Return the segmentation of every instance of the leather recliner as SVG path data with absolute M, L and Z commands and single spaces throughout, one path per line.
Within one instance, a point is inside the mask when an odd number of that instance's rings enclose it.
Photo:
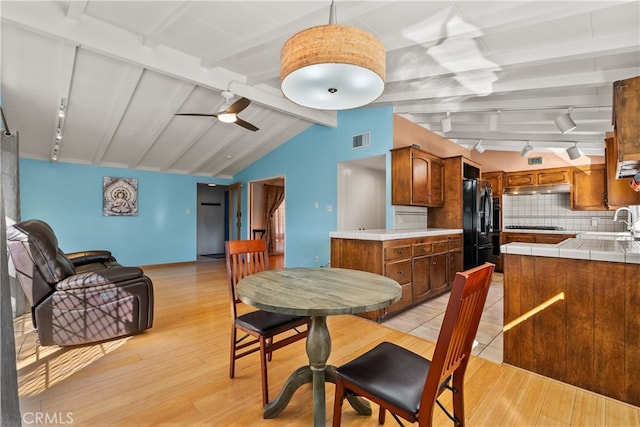
M 119 264 L 109 251 L 97 250 L 65 254 L 58 246 L 58 242 L 54 232 L 48 224 L 40 220 L 27 220 L 7 227 L 7 247 L 19 281 L 31 305 L 33 325 L 38 334 L 40 344 L 46 346 L 53 345 L 66 346 L 93 343 L 138 333 L 152 327 L 154 298 L 152 281 L 137 267 L 126 267 Z

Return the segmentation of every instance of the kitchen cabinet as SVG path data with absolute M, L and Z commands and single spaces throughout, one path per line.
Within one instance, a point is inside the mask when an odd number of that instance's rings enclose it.
M 640 110 L 640 76 L 614 82 L 613 87 L 613 121 L 615 138 L 617 143 L 617 165 L 616 176 L 620 178 L 632 176 L 640 171 L 640 122 L 638 119 L 638 113 Z
M 385 309 L 361 314 L 362 316 L 378 321 L 428 300 L 450 290 L 456 272 L 462 270 L 462 234 L 456 234 L 380 241 L 359 239 L 331 238 L 331 267 L 347 268 L 371 272 L 389 277 L 397 281 L 402 286 L 402 298 Z
M 441 207 L 444 202 L 444 167 L 441 159 L 415 147 L 409 146 L 391 150 L 392 158 L 392 205 L 400 205 L 434 207 Z
M 519 171 L 506 173 L 505 180 L 505 187 L 509 188 L 518 187 L 543 186 L 548 185 L 570 184 L 571 182 L 570 168 L 551 168 L 528 171 Z
M 515 242 L 528 243 L 536 243 L 557 244 L 569 238 L 575 238 L 575 234 L 565 233 L 536 233 L 514 232 L 504 232 L 500 235 L 502 240 L 501 244 L 506 244 Z
M 482 179 L 487 180 L 491 185 L 494 198 L 495 197 L 501 197 L 503 192 L 504 186 L 504 172 L 500 171 L 496 171 L 492 172 L 482 172 Z
M 477 163 L 471 160 L 461 156 L 456 156 L 443 159 L 444 169 L 444 204 L 440 207 L 436 209 L 429 209 L 427 220 L 428 227 L 433 228 L 463 228 L 463 186 L 464 172 L 465 168 L 480 170 L 481 166 Z
M 570 206 L 572 210 L 589 210 L 596 211 L 608 210 L 605 202 L 606 196 L 606 173 L 604 164 L 598 164 L 585 167 L 574 167 L 572 170 L 572 183 L 570 191 Z
M 626 206 L 640 204 L 640 192 L 636 192 L 632 190 L 629 184 L 630 178 L 617 179 L 616 175 L 617 159 L 617 143 L 615 138 L 605 138 L 605 153 L 606 185 L 606 203 L 609 209 L 615 209 Z
M 640 275 L 640 265 L 631 263 L 509 254 L 504 254 L 504 324 L 511 326 L 505 328 L 503 353 L 505 363 L 635 405 L 640 405 L 640 352 L 638 304 L 640 300 L 640 286 L 637 279 Z

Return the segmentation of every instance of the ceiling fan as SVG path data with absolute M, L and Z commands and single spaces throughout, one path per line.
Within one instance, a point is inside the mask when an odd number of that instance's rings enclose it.
M 216 117 L 220 121 L 226 123 L 234 123 L 244 128 L 254 132 L 260 129 L 259 128 L 250 123 L 246 122 L 236 115 L 249 106 L 251 101 L 244 97 L 231 104 L 230 101 L 233 98 L 234 94 L 226 90 L 221 92 L 221 94 L 225 99 L 224 109 L 216 114 L 194 113 L 177 113 L 174 115 L 185 116 Z

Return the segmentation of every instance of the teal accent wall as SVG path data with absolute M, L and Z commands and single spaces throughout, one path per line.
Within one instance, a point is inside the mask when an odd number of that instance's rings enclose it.
M 390 189 L 390 162 L 389 151 L 393 143 L 393 115 L 391 107 L 373 107 L 339 112 L 337 129 L 314 125 L 251 165 L 231 180 L 174 174 L 43 161 L 20 158 L 21 215 L 23 220 L 37 218 L 48 222 L 54 229 L 59 239 L 59 246 L 66 252 L 94 249 L 109 249 L 123 265 L 148 265 L 196 261 L 196 217 L 197 183 L 214 183 L 225 185 L 240 181 L 247 187 L 247 182 L 281 175 L 285 177 L 286 191 L 286 236 L 285 259 L 287 267 L 327 265 L 330 258 L 330 232 L 337 228 L 337 163 L 383 154 L 387 154 L 387 185 Z M 138 216 L 102 216 L 102 186 L 104 176 L 136 178 L 138 182 Z M 371 146 L 353 150 L 350 144 L 352 135 L 371 131 Z M 387 227 L 392 228 L 390 194 L 387 190 Z M 243 197 L 243 212 L 248 215 L 248 199 L 245 191 Z M 246 220 L 242 236 L 247 236 Z
M 96 249 L 110 250 L 123 265 L 148 265 L 192 261 L 196 260 L 196 194 L 198 182 L 212 182 L 228 185 L 231 181 L 194 176 L 82 165 L 26 159 L 20 159 L 20 178 L 21 220 L 39 218 L 50 224 L 56 233 L 61 250 L 68 252 Z M 102 189 L 104 176 L 138 179 L 138 216 L 103 216 Z M 188 208 L 191 214 L 186 214 Z
M 338 126 L 334 129 L 318 125 L 312 126 L 250 166 L 233 178 L 245 184 L 251 181 L 278 176 L 285 176 L 286 225 L 285 254 L 285 267 L 315 267 L 328 264 L 330 259 L 330 240 L 329 233 L 337 228 L 336 204 L 337 200 L 337 163 L 385 154 L 390 165 L 389 152 L 393 144 L 393 113 L 391 107 L 377 107 L 342 111 L 338 113 Z M 371 131 L 371 146 L 353 150 L 351 146 L 352 135 Z M 387 217 L 391 211 L 390 196 L 388 196 Z M 243 200 L 243 210 L 247 211 L 247 196 Z M 327 206 L 331 206 L 332 212 L 327 212 Z M 390 183 L 390 171 L 386 180 Z M 319 208 L 314 208 L 317 201 Z

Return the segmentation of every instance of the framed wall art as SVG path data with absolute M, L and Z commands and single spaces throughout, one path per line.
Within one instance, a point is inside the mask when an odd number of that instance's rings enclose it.
M 137 179 L 129 178 L 103 177 L 103 216 L 137 216 L 138 209 L 137 196 L 138 188 Z

